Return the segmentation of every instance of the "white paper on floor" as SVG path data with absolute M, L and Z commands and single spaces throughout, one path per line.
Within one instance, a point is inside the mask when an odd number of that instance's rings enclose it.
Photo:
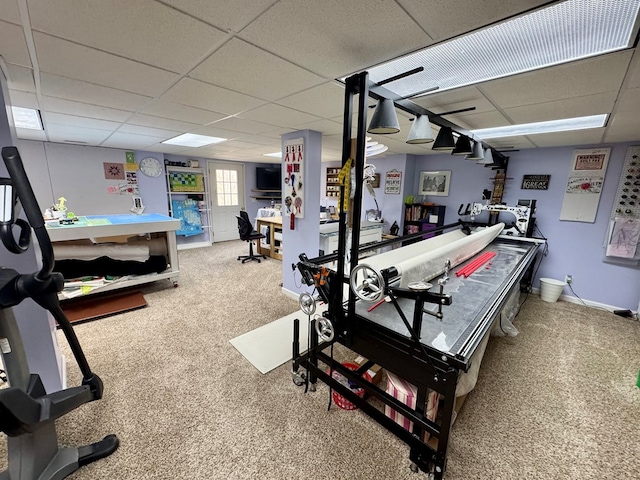
M 308 316 L 299 310 L 293 313 L 230 340 L 231 344 L 254 366 L 263 374 L 267 373 L 292 359 L 293 323 L 296 318 L 300 320 L 300 352 L 304 353 L 307 349 L 308 325 Z M 320 314 L 327 309 L 327 305 L 318 305 L 314 315 Z

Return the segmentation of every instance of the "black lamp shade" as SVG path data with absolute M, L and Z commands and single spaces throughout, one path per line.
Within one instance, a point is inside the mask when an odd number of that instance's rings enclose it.
M 374 134 L 392 134 L 400 131 L 399 123 L 397 117 L 394 104 L 391 99 L 384 99 L 379 101 L 376 107 L 367 132 Z
M 455 146 L 455 142 L 452 131 L 451 127 L 441 127 L 434 143 L 431 150 L 452 150 Z
M 453 155 L 460 155 L 458 156 L 467 155 L 471 155 L 473 152 L 470 139 L 465 135 L 460 135 L 457 142 L 456 141 L 455 147 L 451 153 Z

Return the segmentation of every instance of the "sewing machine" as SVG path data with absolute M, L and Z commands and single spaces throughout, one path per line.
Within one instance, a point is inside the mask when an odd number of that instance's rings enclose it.
M 518 206 L 510 206 L 498 204 L 486 205 L 482 203 L 474 203 L 471 209 L 469 203 L 464 211 L 462 204 L 458 212 L 461 215 L 469 215 L 472 222 L 482 213 L 486 211 L 492 216 L 496 217 L 502 213 L 510 213 L 515 217 L 515 221 L 511 222 L 510 224 L 505 222 L 505 229 L 502 234 L 510 236 L 528 237 L 532 236 L 535 223 L 535 219 L 533 215 L 535 212 L 535 200 L 519 200 Z

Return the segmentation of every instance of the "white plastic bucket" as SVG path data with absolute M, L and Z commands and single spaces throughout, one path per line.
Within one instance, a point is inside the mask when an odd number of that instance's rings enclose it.
M 560 296 L 564 288 L 567 284 L 564 282 L 559 280 L 548 278 L 540 278 L 540 296 L 542 300 L 551 303 L 556 302 Z

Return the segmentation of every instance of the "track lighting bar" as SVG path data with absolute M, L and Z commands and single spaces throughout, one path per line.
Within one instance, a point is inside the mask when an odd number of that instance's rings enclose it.
M 392 82 L 400 79 L 405 78 L 411 75 L 424 71 L 424 67 L 421 66 L 394 76 L 388 78 L 376 83 L 377 86 L 381 86 Z

